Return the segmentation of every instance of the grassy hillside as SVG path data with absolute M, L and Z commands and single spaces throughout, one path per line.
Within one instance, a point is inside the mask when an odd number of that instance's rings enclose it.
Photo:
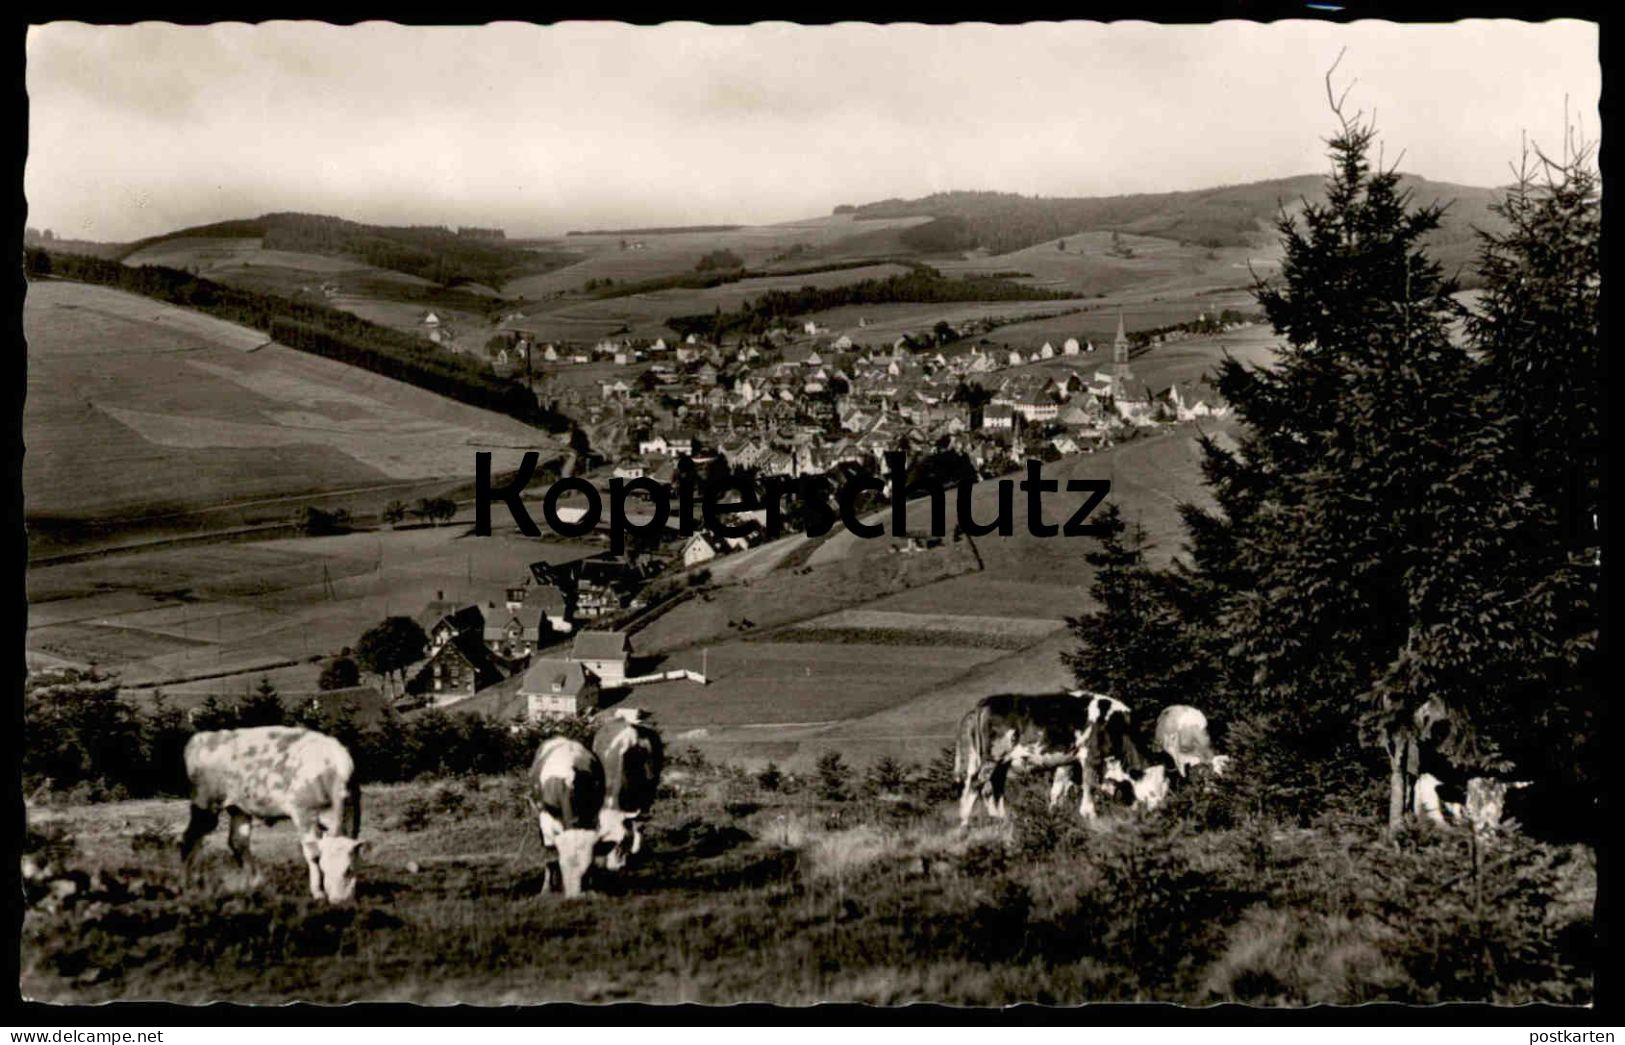
M 475 448 L 548 447 L 550 437 L 530 426 L 367 371 L 274 344 L 264 333 L 123 291 L 68 281 L 31 282 L 22 317 L 29 350 L 23 479 L 28 521 L 36 546 L 72 543 L 91 529 L 140 524 L 197 526 L 192 514 L 213 506 L 342 490 L 470 478 Z
M 175 843 L 187 816 L 183 799 L 33 807 L 25 851 L 46 873 L 26 885 L 20 956 L 20 990 L 36 1000 L 85 1004 L 132 998 L 190 1003 L 398 1002 L 506 1005 L 544 1002 L 968 1004 L 1127 1002 L 1282 1005 L 1452 1002 L 1589 1004 L 1597 859 L 1585 848 L 1502 839 L 1467 883 L 1467 841 L 1458 830 L 1414 830 L 1390 839 L 1371 821 L 1329 814 L 1311 827 L 1217 821 L 1204 794 L 1144 818 L 1109 812 L 1097 831 L 1042 808 L 1043 781 L 1020 777 L 1012 784 L 1012 828 L 982 823 L 956 834 L 942 776 L 914 769 L 878 785 L 839 765 L 830 777 L 846 796 L 803 774 L 763 784 L 736 772 L 688 762 L 671 767 L 649 823 L 645 856 L 620 874 L 594 870 L 589 894 L 573 900 L 545 891 L 546 871 L 520 774 L 365 788 L 363 838 L 371 840 L 352 907 L 335 908 L 309 900 L 295 834 L 287 825 L 255 831 L 254 846 L 267 880 L 257 889 L 231 863 L 218 834 L 204 846 L 202 887 L 183 890 Z M 66 899 L 52 894 L 52 881 L 72 883 Z

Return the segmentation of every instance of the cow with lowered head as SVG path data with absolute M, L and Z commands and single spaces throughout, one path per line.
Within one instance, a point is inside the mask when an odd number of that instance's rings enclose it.
M 353 898 L 356 860 L 368 844 L 357 839 L 360 826 L 360 794 L 350 753 L 334 738 L 303 728 L 271 726 L 197 733 L 188 742 L 182 755 L 190 789 L 191 816 L 180 846 L 183 861 L 191 871 L 198 845 L 218 824 L 222 810 L 230 815 L 228 845 L 239 866 L 247 865 L 259 876 L 249 846 L 253 821 L 291 820 L 300 834 L 312 896 L 340 904 Z
M 956 741 L 955 774 L 963 783 L 960 805 L 960 828 L 967 827 L 978 798 L 993 817 L 1006 818 L 1005 789 L 1010 771 L 1052 770 L 1051 807 L 1059 804 L 1074 785 L 1080 792 L 1079 814 L 1089 821 L 1096 817 L 1095 791 L 1105 783 L 1117 784 L 1146 768 L 1147 762 L 1133 739 L 1129 708 L 1113 697 L 1078 690 L 1055 694 L 1001 694 L 985 697 L 961 719 Z
M 579 895 L 602 833 L 602 817 L 606 791 L 604 770 L 598 758 L 584 745 L 567 737 L 553 736 L 541 743 L 530 769 L 531 805 L 537 816 L 542 845 L 549 856 L 549 883 L 569 896 Z
M 643 845 L 641 821 L 646 818 L 658 791 L 664 760 L 662 739 L 645 712 L 637 708 L 617 708 L 600 716 L 592 740 L 592 751 L 603 767 L 606 793 L 604 807 L 600 817 L 602 839 L 614 845 L 606 857 L 606 866 L 613 871 L 623 867 L 630 857 L 641 852 Z

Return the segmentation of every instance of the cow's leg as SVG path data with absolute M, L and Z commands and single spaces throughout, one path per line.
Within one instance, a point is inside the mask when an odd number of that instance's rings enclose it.
M 1053 809 L 1064 801 L 1073 784 L 1072 777 L 1073 767 L 1070 763 L 1057 766 L 1053 773 L 1049 801 L 1049 807 Z
M 1097 785 L 1096 776 L 1086 758 L 1078 762 L 1081 772 L 1081 778 L 1079 783 L 1081 794 L 1079 809 L 1080 816 L 1087 821 L 1095 821 L 1097 814 L 1093 799 L 1093 792 Z
M 1001 761 L 993 767 L 987 778 L 987 797 L 984 801 L 991 815 L 1000 820 L 1008 820 L 1008 812 L 1006 802 L 1006 790 L 1010 769 L 1010 763 Z
M 196 855 L 202 840 L 217 827 L 219 819 L 218 811 L 194 804 L 190 808 L 190 818 L 180 844 L 180 851 L 185 879 L 190 883 L 196 868 Z
M 238 866 L 249 871 L 250 881 L 257 885 L 262 879 L 259 869 L 250 849 L 252 830 L 252 817 L 238 809 L 230 809 L 228 846 Z
M 961 831 L 967 830 L 982 786 L 978 779 L 978 774 L 974 768 L 967 772 L 959 801 L 959 826 Z
M 1425 819 L 1441 825 L 1446 822 L 1444 804 L 1441 800 L 1438 792 L 1439 780 L 1431 774 L 1421 774 L 1414 784 L 1413 812 L 1420 819 Z
M 546 862 L 547 878 L 546 887 L 548 891 L 555 892 L 562 891 L 563 882 L 556 842 L 563 829 L 563 825 L 545 810 L 538 808 L 537 815 L 539 832 Z
M 307 864 L 310 893 L 314 899 L 324 899 L 323 878 L 320 862 L 320 849 L 321 825 L 317 817 L 312 817 L 307 820 L 295 820 L 295 825 L 300 834 L 302 853 Z

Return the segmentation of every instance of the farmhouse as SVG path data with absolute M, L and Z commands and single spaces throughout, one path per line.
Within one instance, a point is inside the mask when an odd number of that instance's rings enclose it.
M 577 635 L 569 655 L 569 660 L 580 664 L 589 670 L 606 686 L 619 686 L 627 676 L 627 664 L 632 654 L 628 637 L 624 632 L 584 630 Z
M 705 563 L 717 557 L 717 550 L 703 534 L 696 533 L 687 540 L 682 547 L 681 552 L 682 561 L 685 567 L 691 567 Z
M 987 406 L 983 413 L 982 428 L 990 430 L 1012 430 L 1014 423 L 1014 411 L 1010 406 L 1001 404 Z
M 581 663 L 561 658 L 542 658 L 535 661 L 526 672 L 518 693 L 525 698 L 527 718 L 534 721 L 547 716 L 581 714 L 596 710 L 600 689 L 598 679 Z
M 1227 416 L 1232 410 L 1212 385 L 1204 381 L 1185 381 L 1171 386 L 1164 394 L 1166 401 L 1177 419 L 1182 421 L 1209 416 Z
M 635 588 L 639 580 L 636 570 L 624 556 L 603 555 L 582 560 L 578 565 L 576 613 L 582 618 L 591 619 L 619 612 L 624 604 L 624 595 Z
M 504 678 L 505 674 L 483 642 L 483 635 L 478 632 L 464 632 L 433 648 L 428 658 L 406 684 L 407 694 L 427 696 L 437 705 L 473 695 L 479 690 Z
M 476 604 L 463 604 L 445 600 L 443 591 L 437 593 L 437 599 L 430 602 L 417 621 L 429 638 L 430 649 L 435 650 L 461 633 L 477 633 L 483 626 L 485 618 Z
M 491 605 L 492 611 L 481 634 L 491 655 L 507 670 L 512 671 L 524 665 L 549 631 L 540 612 L 527 625 L 517 612 L 510 615 L 506 622 L 497 620 L 496 606 Z

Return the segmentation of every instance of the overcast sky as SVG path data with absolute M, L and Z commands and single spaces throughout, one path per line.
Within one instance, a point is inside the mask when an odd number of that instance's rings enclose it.
M 834 205 L 963 188 L 1075 196 L 1196 188 L 1323 171 L 1322 141 L 1332 126 L 1321 77 L 1345 45 L 1338 85 L 1357 77 L 1349 105 L 1375 112 L 1389 160 L 1404 149 L 1403 169 L 1434 179 L 1476 185 L 1503 184 L 1523 132 L 1555 147 L 1561 136 L 1565 93 L 1587 136 L 1599 137 L 1597 28 L 1582 22 L 1471 21 L 1437 26 L 1297 22 L 1168 27 L 1143 23 L 928 26 L 627 26 L 610 23 L 421 27 L 284 22 L 261 25 L 97 27 L 62 22 L 29 29 L 30 150 L 25 179 L 32 225 L 75 237 L 119 242 L 210 221 L 292 209 L 372 222 L 499 225 L 515 236 L 644 224 L 767 223 L 827 214 Z

